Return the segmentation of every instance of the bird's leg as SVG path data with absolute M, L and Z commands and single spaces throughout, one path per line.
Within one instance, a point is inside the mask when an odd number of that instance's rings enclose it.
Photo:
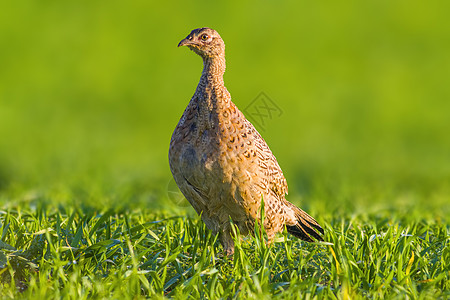
M 224 249 L 225 254 L 228 256 L 230 256 L 234 254 L 234 243 L 233 239 L 231 235 L 231 231 L 229 230 L 225 230 L 221 232 L 219 238 L 222 245 Z
M 275 236 L 275 233 L 273 232 L 268 232 L 267 235 L 267 244 L 266 242 L 267 247 L 269 247 L 273 244 Z

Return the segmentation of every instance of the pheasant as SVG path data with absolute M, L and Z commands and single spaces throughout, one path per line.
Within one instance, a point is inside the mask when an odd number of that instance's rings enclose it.
M 231 100 L 230 94 L 224 85 L 223 76 L 225 69 L 225 45 L 221 37 L 215 30 L 208 28 L 199 28 L 194 30 L 177 45 L 187 47 L 203 58 L 203 69 L 198 86 L 171 137 L 169 152 L 169 165 L 175 181 L 183 194 L 211 231 L 215 234 L 219 233 L 219 239 L 227 256 L 235 253 L 230 218 L 243 236 L 254 232 L 255 222 L 261 219 L 261 204 L 264 200 L 264 224 L 269 244 L 273 241 L 275 234 L 282 231 L 285 225 L 289 233 L 305 241 L 323 240 L 321 236 L 324 232 L 320 225 L 308 214 L 285 199 L 288 189 L 287 183 L 279 164 L 263 138 Z

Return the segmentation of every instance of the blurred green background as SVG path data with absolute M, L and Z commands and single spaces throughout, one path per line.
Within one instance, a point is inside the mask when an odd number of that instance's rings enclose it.
M 168 206 L 166 193 L 171 177 L 167 156 L 169 142 L 173 130 L 194 91 L 202 70 L 201 59 L 187 49 L 178 49 L 175 45 L 194 28 L 207 26 L 218 30 L 227 45 L 227 68 L 225 83 L 238 107 L 244 109 L 260 92 L 264 92 L 284 111 L 281 116 L 270 120 L 262 133 L 282 167 L 290 187 L 290 199 L 303 199 L 307 205 L 336 208 L 348 203 L 371 209 L 378 203 L 393 203 L 402 210 L 402 204 L 418 201 L 425 205 L 440 207 L 450 200 L 450 26 L 448 1 L 246 1 L 211 2 L 99 1 L 3 1 L 0 5 L 0 200 L 2 204 L 38 199 L 100 206 L 133 203 L 137 201 L 156 208 Z

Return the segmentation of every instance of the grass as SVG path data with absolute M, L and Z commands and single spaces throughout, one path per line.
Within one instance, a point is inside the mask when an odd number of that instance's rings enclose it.
M 450 105 L 450 34 L 448 1 L 380 1 L 314 2 L 281 0 L 277 1 L 178 2 L 132 1 L 77 1 L 2 1 L 0 7 L 0 294 L 4 298 L 183 298 L 328 298 L 332 299 L 383 298 L 449 299 L 450 161 L 449 117 Z M 264 128 L 257 127 L 279 161 L 289 185 L 289 200 L 307 211 L 325 227 L 325 244 L 307 244 L 282 234 L 271 248 L 266 248 L 261 238 L 246 238 L 238 245 L 233 261 L 222 256 L 222 249 L 188 205 L 180 201 L 169 170 L 167 152 L 171 134 L 195 88 L 201 71 L 201 60 L 186 49 L 175 47 L 193 28 L 207 26 L 217 29 L 227 44 L 227 70 L 224 81 L 237 106 L 243 111 L 263 91 L 284 113 L 265 120 Z
M 302 242 L 286 233 L 280 234 L 272 246 L 266 247 L 263 234 L 236 240 L 236 249 L 233 259 L 222 256 L 222 247 L 197 216 L 177 215 L 140 209 L 96 211 L 88 208 L 80 209 L 43 205 L 41 200 L 35 207 L 12 206 L 1 213 L 0 271 L 2 280 L 0 291 L 3 298 L 62 298 L 66 299 L 115 298 L 129 299 L 174 297 L 180 299 L 267 298 L 388 299 L 444 299 L 450 296 L 450 250 L 449 225 L 438 218 L 429 217 L 421 218 L 419 212 L 411 206 L 408 213 L 400 214 L 389 208 L 375 212 L 351 212 L 347 209 L 314 212 L 325 228 L 325 242 L 313 244 Z

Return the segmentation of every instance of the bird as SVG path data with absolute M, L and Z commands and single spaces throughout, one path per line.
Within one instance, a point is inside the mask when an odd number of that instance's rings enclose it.
M 323 241 L 324 231 L 317 221 L 301 209 L 286 200 L 288 189 L 287 182 L 277 161 L 262 136 L 232 101 L 230 94 L 224 84 L 223 76 L 225 71 L 225 43 L 217 31 L 207 27 L 193 29 L 188 36 L 179 42 L 178 47 L 186 46 L 201 57 L 203 61 L 203 69 L 195 92 L 183 113 L 172 135 L 169 148 L 169 165 L 175 181 L 182 193 L 213 234 L 217 234 L 226 255 L 234 254 L 233 225 L 237 226 L 241 235 L 255 234 L 255 222 L 261 222 L 261 216 L 264 211 L 263 226 L 267 235 L 267 243 L 272 244 L 276 233 L 283 231 L 286 225 L 287 232 L 306 242 Z M 265 210 L 260 210 L 263 202 Z

